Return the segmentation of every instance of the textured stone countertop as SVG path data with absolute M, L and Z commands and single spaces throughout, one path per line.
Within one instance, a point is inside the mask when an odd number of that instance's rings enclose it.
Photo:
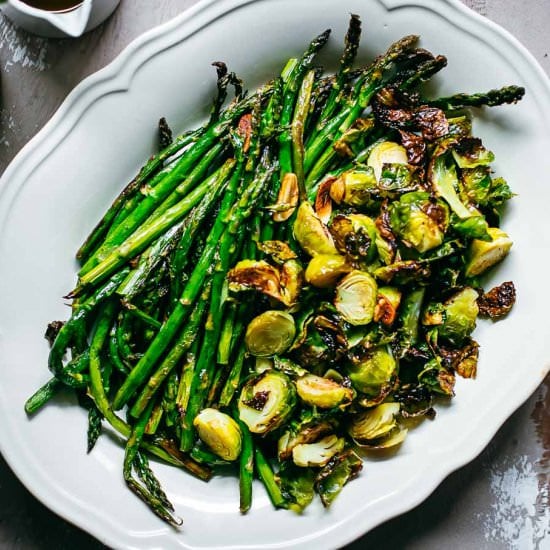
M 435 550 L 443 548 L 466 550 L 535 549 L 550 549 L 550 376 L 535 393 L 501 428 L 484 452 L 471 463 L 449 476 L 426 501 L 413 510 L 378 527 L 351 545 L 352 550 L 363 548 Z M 108 63 L 135 37 L 154 26 L 166 21 L 193 4 L 196 0 L 122 0 L 118 10 L 105 24 L 77 40 L 50 40 L 29 35 L 17 29 L 0 14 L 0 61 L 1 83 L 0 138 L 0 171 L 4 170 L 9 162 L 26 142 L 44 125 L 73 87 L 85 77 Z M 59 518 L 42 505 L 23 487 L 0 456 L 0 546 L 2 550 L 98 549 L 105 547 L 90 536 Z M 546 71 L 550 74 L 550 0 L 525 0 L 518 2 L 503 0 L 463 0 L 466 4 L 506 28 L 528 47 Z

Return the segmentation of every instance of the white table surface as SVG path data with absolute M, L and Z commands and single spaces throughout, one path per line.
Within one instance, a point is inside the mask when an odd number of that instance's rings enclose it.
M 445 547 L 459 550 L 550 549 L 550 376 L 535 393 L 503 426 L 488 447 L 476 460 L 449 476 L 425 502 L 413 510 L 380 526 L 352 544 L 349 548 L 437 550 Z M 197 0 L 122 0 L 118 10 L 105 24 L 77 40 L 50 40 L 33 36 L 17 29 L 0 14 L 0 68 L 1 90 L 0 131 L 0 171 L 4 170 L 9 162 L 26 142 L 43 126 L 73 87 L 85 77 L 108 63 L 135 37 L 154 26 L 168 20 L 193 4 Z M 23 487 L 0 456 L 0 549 L 97 549 L 105 547 L 90 536 L 59 518 L 40 503 Z M 550 0 L 463 0 L 466 4 L 506 28 L 528 47 L 545 70 L 550 74 Z

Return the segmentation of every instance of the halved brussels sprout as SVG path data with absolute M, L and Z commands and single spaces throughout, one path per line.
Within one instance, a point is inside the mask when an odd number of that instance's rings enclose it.
M 335 245 L 339 252 L 355 260 L 361 259 L 367 262 L 373 261 L 376 256 L 376 247 L 375 243 L 377 234 L 375 223 L 370 217 L 362 214 L 351 214 L 347 215 L 339 214 L 334 217 L 329 228 L 331 234 Z
M 353 400 L 353 391 L 349 388 L 343 386 L 332 380 L 311 374 L 307 374 L 296 381 L 297 392 L 300 398 L 307 404 L 323 409 L 327 409 L 347 405 Z
M 284 434 L 278 439 L 278 456 L 280 461 L 289 459 L 292 455 L 292 451 L 297 444 L 306 444 L 314 442 L 320 438 L 330 433 L 334 430 L 334 422 L 327 420 L 310 419 L 297 425 L 293 422 L 290 428 L 286 430 Z
M 326 465 L 334 455 L 342 451 L 345 445 L 345 440 L 333 434 L 327 436 L 320 440 L 314 443 L 304 444 L 298 444 L 293 448 L 292 453 L 293 462 L 298 466 L 305 467 L 321 467 Z
M 336 180 L 332 182 L 330 189 L 330 197 L 338 204 L 346 204 L 352 206 L 360 206 L 367 205 L 371 198 L 371 192 L 377 190 L 377 181 L 373 168 L 369 167 L 365 169 L 356 169 L 344 172 Z
M 334 255 L 338 253 L 331 236 L 328 230 L 315 213 L 312 206 L 309 202 L 303 201 L 299 207 L 296 219 L 293 228 L 294 235 L 303 250 L 312 257 L 318 254 L 327 254 Z
M 348 367 L 348 374 L 354 388 L 368 396 L 377 396 L 383 388 L 390 383 L 396 374 L 397 366 L 397 362 L 393 355 L 390 346 L 380 346 L 372 349 L 361 349 L 360 352 L 355 349 Z
M 367 165 L 373 168 L 376 179 L 380 180 L 384 164 L 408 164 L 408 158 L 406 149 L 402 146 L 394 142 L 387 141 L 377 144 L 372 150 L 367 161 Z
M 354 270 L 347 275 L 341 280 L 336 289 L 336 295 L 334 305 L 339 312 L 346 321 L 355 326 L 368 324 L 372 321 L 376 304 L 377 290 L 377 285 L 374 279 L 370 274 L 358 270 Z
M 511 239 L 505 232 L 498 228 L 489 228 L 488 232 L 492 240 L 490 241 L 485 241 L 474 239 L 471 243 L 468 252 L 468 259 L 466 264 L 465 273 L 466 277 L 471 277 L 479 275 L 483 273 L 488 269 L 502 260 L 509 252 L 513 244 Z
M 387 284 L 391 283 L 404 285 L 410 282 L 418 282 L 429 277 L 431 273 L 430 265 L 425 261 L 403 260 L 375 269 L 373 274 L 377 279 L 382 281 Z
M 427 192 L 411 192 L 401 196 L 400 200 L 393 203 L 390 208 L 390 220 L 393 231 L 407 244 L 415 248 L 418 252 L 423 253 L 442 244 L 449 219 L 449 212 L 447 207 L 442 201 L 434 201 Z
M 292 413 L 296 404 L 296 391 L 294 385 L 288 376 L 278 371 L 270 370 L 254 377 L 246 382 L 242 389 L 238 404 L 240 420 L 246 424 L 252 433 L 261 434 L 267 433 L 281 426 L 289 417 Z
M 345 257 L 338 255 L 319 254 L 313 257 L 310 261 L 305 272 L 305 278 L 307 282 L 318 288 L 329 288 L 335 286 L 340 277 L 352 270 Z
M 381 323 L 386 326 L 391 326 L 395 320 L 397 314 L 397 310 L 400 304 L 402 293 L 395 287 L 388 286 L 378 287 L 377 305 L 376 303 L 373 320 Z
M 295 336 L 295 326 L 293 317 L 289 314 L 285 312 L 277 310 L 268 310 L 254 318 L 249 324 L 246 331 L 245 342 L 248 351 L 253 355 L 262 357 L 266 357 L 283 353 L 291 346 Z
M 389 448 L 399 444 L 406 438 L 407 430 L 401 427 L 397 420 L 400 410 L 400 403 L 384 403 L 372 409 L 356 415 L 352 420 L 348 428 L 348 433 L 358 445 L 376 449 Z
M 236 421 L 228 415 L 212 408 L 205 408 L 194 419 L 193 424 L 197 430 L 199 438 L 219 457 L 227 461 L 233 461 L 237 459 L 241 453 L 242 441 L 242 433 Z

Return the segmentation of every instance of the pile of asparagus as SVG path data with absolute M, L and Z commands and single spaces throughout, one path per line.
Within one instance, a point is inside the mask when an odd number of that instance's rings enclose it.
M 293 197 L 281 198 L 281 185 L 292 176 L 297 182 L 300 201 L 314 200 L 323 179 L 362 164 L 383 130 L 368 122 L 372 98 L 385 88 L 410 94 L 446 65 L 446 59 L 416 47 L 418 36 L 407 36 L 391 45 L 387 52 L 365 67 L 353 68 L 361 30 L 359 17 L 352 15 L 337 73 L 327 75 L 315 63 L 317 54 L 330 37 L 329 29 L 314 39 L 302 57 L 289 60 L 278 77 L 250 95 L 244 92 L 241 81 L 221 63 L 217 63 L 217 93 L 209 119 L 203 126 L 174 138 L 164 119 L 159 126 L 161 148 L 123 190 L 78 251 L 81 266 L 76 287 L 67 295 L 72 301 L 72 315 L 68 321 L 51 323 L 46 334 L 52 344 L 48 364 L 53 377 L 28 400 L 24 408 L 33 415 L 63 387 L 73 388 L 89 414 L 88 452 L 94 447 L 104 420 L 127 440 L 123 472 L 126 483 L 160 518 L 173 525 L 181 523 L 149 467 L 149 454 L 184 469 L 207 481 L 218 463 L 227 463 L 199 442 L 194 421 L 203 408 L 216 408 L 233 416 L 243 432 L 243 447 L 239 457 L 242 512 L 249 510 L 254 469 L 277 506 L 286 506 L 270 463 L 235 411 L 235 396 L 253 367 L 244 341 L 249 320 L 257 313 L 262 301 L 229 293 L 227 274 L 238 261 L 264 259 L 261 243 L 280 240 L 300 255 L 292 229 L 295 221 L 297 200 Z M 522 88 L 508 87 L 483 94 L 455 96 L 424 101 L 435 109 L 456 110 L 468 106 L 495 105 L 518 100 L 523 94 Z M 235 90 L 235 97 L 226 105 L 228 90 Z

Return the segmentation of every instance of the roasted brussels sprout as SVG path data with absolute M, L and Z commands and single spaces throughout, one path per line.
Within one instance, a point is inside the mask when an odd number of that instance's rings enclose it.
M 358 345 L 357 348 L 353 348 L 350 363 L 348 366 L 348 374 L 354 388 L 360 392 L 369 396 L 373 397 L 377 396 L 384 387 L 390 385 L 393 378 L 395 377 L 397 369 L 397 362 L 393 355 L 390 346 L 381 346 L 371 349 L 365 349 Z
M 337 255 L 338 253 L 331 236 L 328 230 L 315 213 L 310 203 L 303 201 L 299 207 L 296 219 L 293 227 L 294 235 L 303 250 L 311 256 L 315 256 L 319 254 Z
M 363 271 L 355 270 L 347 275 L 341 280 L 336 289 L 335 306 L 345 320 L 355 326 L 368 324 L 372 321 L 376 304 L 377 290 L 377 284 L 371 275 Z
M 327 409 L 337 407 L 342 407 L 350 403 L 353 398 L 353 391 L 349 388 L 345 387 L 330 379 L 317 376 L 312 374 L 308 374 L 300 378 L 296 382 L 297 392 L 301 400 L 310 405 L 323 409 Z
M 334 241 L 336 247 L 340 253 L 354 260 L 363 260 L 368 263 L 372 261 L 376 256 L 376 247 L 375 243 L 377 234 L 374 220 L 367 216 L 362 214 L 351 214 L 347 215 L 339 214 L 334 217 L 330 225 L 329 229 Z
M 288 460 L 292 455 L 292 451 L 295 446 L 299 444 L 308 444 L 316 441 L 328 434 L 333 433 L 335 425 L 334 422 L 327 419 L 319 419 L 310 412 L 310 417 L 301 422 L 292 422 L 290 428 L 285 431 L 278 441 L 278 454 L 279 460 Z
M 281 426 L 289 417 L 292 413 L 296 404 L 296 392 L 295 387 L 290 378 L 281 372 L 273 370 L 269 370 L 248 380 L 242 389 L 238 404 L 240 420 L 246 424 L 252 433 L 261 434 L 267 433 Z
M 511 248 L 513 243 L 507 234 L 499 228 L 489 228 L 488 232 L 492 240 L 491 241 L 473 240 L 468 250 L 468 257 L 465 269 L 465 276 L 470 277 L 479 275 L 483 273 L 488 269 L 502 260 L 507 255 Z
M 456 163 L 461 169 L 470 168 L 474 168 L 481 165 L 487 165 L 494 161 L 494 154 L 485 148 L 479 138 L 468 137 L 460 140 L 452 149 L 452 154 Z
M 470 287 L 465 287 L 442 304 L 438 303 L 431 303 L 426 310 L 422 321 L 425 326 L 438 326 L 438 336 L 456 346 L 460 346 L 463 342 L 473 331 L 475 327 L 479 308 L 477 303 L 478 295 L 477 291 Z
M 193 424 L 197 430 L 200 439 L 219 457 L 227 461 L 233 461 L 237 459 L 241 453 L 242 441 L 242 433 L 236 421 L 228 415 L 216 409 L 210 408 L 205 408 L 194 419 Z
M 382 173 L 385 164 L 408 164 L 407 150 L 404 147 L 394 142 L 388 141 L 380 143 L 372 149 L 367 161 L 367 165 L 373 168 L 376 180 L 380 180 Z
M 359 206 L 368 205 L 371 199 L 371 193 L 377 190 L 377 180 L 374 171 L 370 166 L 364 169 L 356 169 L 344 172 L 335 180 L 331 183 L 330 192 L 330 197 L 338 204 L 344 204 L 352 206 Z
M 401 196 L 400 200 L 393 203 L 390 208 L 390 222 L 393 230 L 404 243 L 415 248 L 418 252 L 423 253 L 441 245 L 449 222 L 449 214 L 447 206 L 441 201 L 433 200 L 427 192 L 411 192 Z
M 302 467 L 321 467 L 326 465 L 333 456 L 342 451 L 345 445 L 345 440 L 333 434 L 325 437 L 315 443 L 301 444 L 296 445 L 292 451 L 292 458 L 295 465 Z
M 407 433 L 407 429 L 401 427 L 398 422 L 397 417 L 400 412 L 400 403 L 383 403 L 370 410 L 360 413 L 353 418 L 348 428 L 348 433 L 358 445 L 376 449 L 390 448 L 399 444 L 405 439 Z
M 345 274 L 352 270 L 345 257 L 340 255 L 319 254 L 313 257 L 310 261 L 305 272 L 305 280 L 314 286 L 320 288 L 329 288 L 335 286 L 338 280 Z
M 258 261 L 248 260 L 243 260 L 237 263 L 228 273 L 227 277 L 229 284 L 229 289 L 233 292 L 249 290 L 256 290 L 279 301 L 287 306 L 293 305 L 297 299 L 303 283 L 303 269 L 300 263 L 293 259 L 288 259 L 281 267 L 276 267 L 263 260 Z
M 246 331 L 245 340 L 247 350 L 253 355 L 263 357 L 281 354 L 285 352 L 291 346 L 295 336 L 296 331 L 293 317 L 289 314 L 285 312 L 277 310 L 268 310 L 254 318 L 249 324 Z

